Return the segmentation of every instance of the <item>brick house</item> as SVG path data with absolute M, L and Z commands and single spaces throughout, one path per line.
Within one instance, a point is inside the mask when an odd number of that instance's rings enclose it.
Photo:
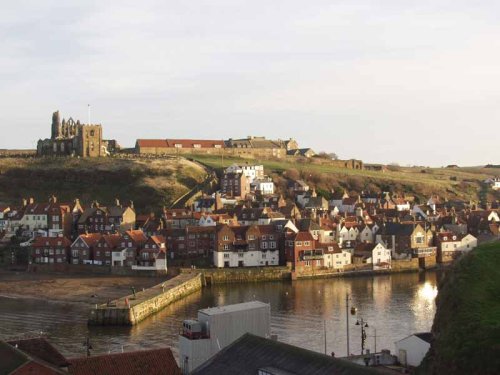
M 136 216 L 133 206 L 134 205 L 122 207 L 117 199 L 115 206 L 107 207 L 100 206 L 99 203 L 95 202 L 88 208 L 84 210 L 78 221 L 78 233 L 92 232 L 93 233 L 109 233 L 118 232 L 122 233 L 135 227 Z
M 312 267 L 313 268 L 319 268 L 324 266 L 323 249 L 316 249 L 316 243 L 311 233 L 307 231 L 300 231 L 296 233 L 289 234 L 286 239 L 285 246 L 285 256 L 288 264 L 289 262 L 293 269 L 306 268 Z
M 246 195 L 250 193 L 250 185 L 246 176 L 242 173 L 225 173 L 221 180 L 221 189 L 222 193 L 229 197 L 242 198 L 242 199 L 246 197 Z
M 68 263 L 70 258 L 70 250 L 71 242 L 65 237 L 37 237 L 31 246 L 31 258 L 34 263 L 41 264 Z
M 112 255 L 113 251 L 118 251 L 121 240 L 122 239 L 120 234 L 103 234 L 95 246 L 94 258 L 95 264 L 108 265 L 112 265 Z
M 138 264 L 142 267 L 152 267 L 156 269 L 166 269 L 166 263 L 167 254 L 166 241 L 164 237 L 160 235 L 155 235 L 148 238 L 143 247 L 139 249 L 139 259 Z
M 239 226 L 231 227 L 226 225 L 222 225 L 217 227 L 217 241 L 214 254 L 214 265 L 219 268 L 226 267 L 246 267 L 272 265 L 279 265 L 279 250 L 278 246 L 279 242 L 278 233 L 276 233 L 273 226 L 260 226 L 256 225 L 248 226 Z
M 215 248 L 216 226 L 207 226 L 203 227 L 189 226 L 185 228 L 186 248 L 186 254 L 190 257 L 211 257 Z
M 94 256 L 96 244 L 98 243 L 102 236 L 100 233 L 91 233 L 87 234 L 83 234 L 79 235 L 77 239 L 71 244 L 71 264 L 94 264 Z

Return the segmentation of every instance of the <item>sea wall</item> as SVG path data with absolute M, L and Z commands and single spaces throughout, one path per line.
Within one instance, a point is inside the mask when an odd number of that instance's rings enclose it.
M 195 274 L 184 274 L 135 294 L 124 297 L 106 304 L 98 305 L 90 311 L 90 315 L 88 321 L 88 325 L 122 325 L 131 326 L 136 324 L 159 311 L 173 302 L 201 289 L 204 284 L 204 276 L 200 273 Z
M 291 272 L 289 268 L 285 267 L 254 267 L 250 268 L 234 268 L 210 269 L 197 270 L 203 273 L 207 284 L 245 283 L 255 282 L 276 281 L 291 280 Z M 193 271 L 190 269 L 181 269 L 181 273 L 189 273 Z

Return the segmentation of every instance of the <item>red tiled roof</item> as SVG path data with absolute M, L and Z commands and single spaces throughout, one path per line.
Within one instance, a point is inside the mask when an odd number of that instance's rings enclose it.
M 301 231 L 296 234 L 294 240 L 297 241 L 314 241 L 314 239 L 310 232 L 306 231 Z
M 184 148 L 195 148 L 194 145 L 199 145 L 200 148 L 214 148 L 217 146 L 221 148 L 225 147 L 224 141 L 220 140 L 206 140 L 184 139 L 138 139 L 137 143 L 139 147 L 162 148 L 174 148 L 178 145 L 180 145 Z
M 90 233 L 86 234 L 83 234 L 79 236 L 89 247 L 93 246 L 101 239 L 102 235 L 101 233 Z
M 65 237 L 37 237 L 32 245 L 34 247 L 43 247 L 47 246 L 51 247 L 62 246 L 67 247 L 71 245 L 71 242 Z M 62 245 L 57 244 L 61 241 Z
M 125 233 L 129 235 L 132 240 L 139 244 L 143 243 L 147 241 L 147 238 L 142 230 L 129 230 L 125 232 Z
M 121 235 L 119 234 L 107 234 L 102 236 L 102 240 L 111 248 L 114 248 L 118 246 L 121 240 Z
M 68 369 L 69 374 L 78 375 L 95 375 L 99 374 L 114 375 L 121 375 L 125 374 L 130 375 L 158 375 L 162 374 L 169 375 L 180 375 L 181 373 L 170 348 L 148 350 L 95 356 L 74 359 L 70 359 L 70 365 Z

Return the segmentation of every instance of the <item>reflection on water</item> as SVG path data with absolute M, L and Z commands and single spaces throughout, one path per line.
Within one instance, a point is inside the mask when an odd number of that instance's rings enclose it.
M 394 342 L 412 333 L 430 330 L 435 311 L 434 300 L 437 294 L 437 284 L 438 272 L 426 272 L 340 279 L 305 280 L 294 282 L 280 282 L 249 284 L 239 284 L 215 286 L 193 294 L 169 306 L 159 313 L 134 327 L 87 327 L 86 322 L 88 311 L 85 305 L 50 303 L 45 301 L 23 300 L 0 298 L 0 338 L 5 339 L 28 333 L 44 332 L 52 342 L 68 357 L 85 355 L 84 338 L 89 335 L 95 353 L 115 352 L 170 346 L 177 355 L 178 332 L 183 319 L 196 317 L 197 309 L 254 300 L 258 300 L 271 303 L 271 329 L 282 341 L 320 352 L 324 352 L 324 324 L 326 320 L 327 350 L 341 356 L 346 354 L 346 329 L 345 302 L 346 292 L 351 295 L 351 305 L 358 307 L 358 317 L 362 317 L 369 323 L 367 348 L 374 350 L 376 329 L 378 350 L 386 348 L 394 352 Z M 359 354 L 361 345 L 359 327 L 355 325 L 355 317 L 350 318 L 350 348 L 352 353 Z

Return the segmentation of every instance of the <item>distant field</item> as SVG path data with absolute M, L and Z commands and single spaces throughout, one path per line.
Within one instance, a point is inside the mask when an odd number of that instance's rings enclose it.
M 384 172 L 348 169 L 308 162 L 295 162 L 275 160 L 253 160 L 230 157 L 220 157 L 204 155 L 189 155 L 188 157 L 220 170 L 234 163 L 256 163 L 263 164 L 268 174 L 282 175 L 286 171 L 298 172 L 301 178 L 308 180 L 321 189 L 328 191 L 332 188 L 340 188 L 350 190 L 361 190 L 404 191 L 422 198 L 430 194 L 435 193 L 451 198 L 457 198 L 477 200 L 487 198 L 499 198 L 498 194 L 484 187 L 481 182 L 492 176 L 500 176 L 500 169 L 496 168 L 469 167 L 465 168 L 436 168 L 414 167 L 397 167 L 395 171 L 388 171 Z
M 56 195 L 60 201 L 71 201 L 78 198 L 86 204 L 95 199 L 104 205 L 114 202 L 114 198 L 118 198 L 124 203 L 132 200 L 139 211 L 156 210 L 170 203 L 205 179 L 206 171 L 198 165 L 183 159 L 175 160 L 127 160 L 111 158 L 88 159 L 62 158 L 33 159 L 29 158 L 0 158 L 0 203 L 14 204 L 19 203 L 23 197 L 33 196 L 37 201 L 47 201 L 52 194 Z

